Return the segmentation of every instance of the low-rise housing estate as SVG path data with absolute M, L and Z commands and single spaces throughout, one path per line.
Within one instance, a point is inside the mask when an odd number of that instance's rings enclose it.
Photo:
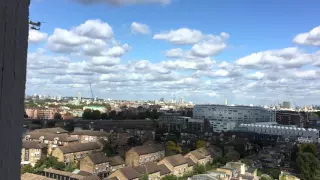
M 99 140 L 99 139 L 103 139 L 107 141 L 108 141 L 109 134 L 107 132 L 101 131 L 82 130 L 81 130 L 79 131 L 75 131 L 71 133 L 70 134 L 71 137 L 78 139 L 79 142 L 82 143 L 95 142 Z
M 159 162 L 158 165 L 161 164 L 167 165 L 166 166 L 169 170 L 170 168 L 171 174 L 172 174 L 178 177 L 180 177 L 187 173 L 188 171 L 188 161 L 180 154 L 175 155 L 166 157 Z
M 165 150 L 163 146 L 159 144 L 151 144 L 149 145 L 139 146 L 131 148 L 127 153 L 126 151 L 126 158 L 125 158 L 127 167 L 128 166 L 135 166 L 142 165 L 149 162 L 156 162 L 164 158 L 165 154 Z
M 74 144 L 71 146 L 63 146 L 59 147 L 52 152 L 52 155 L 58 158 L 58 161 L 68 163 L 78 161 L 84 158 L 89 154 L 93 153 L 94 152 L 98 152 L 102 150 L 103 146 L 97 142 L 93 142 L 89 143 L 80 143 Z
M 125 167 L 125 162 L 123 158 L 119 156 L 112 156 L 114 157 L 109 157 L 110 173 L 111 173 L 121 168 Z
M 21 164 L 25 165 L 30 164 L 28 165 L 34 166 L 38 160 L 47 155 L 47 145 L 38 141 L 24 141 L 22 142 L 21 157 Z
M 62 171 L 51 168 L 47 169 L 44 169 L 43 175 L 50 178 L 61 180 L 100 180 L 100 178 L 98 176 L 89 174 L 89 173 L 79 171 L 71 172 Z
M 80 161 L 80 170 L 88 172 L 92 174 L 98 175 L 101 179 L 106 178 L 109 174 L 110 170 L 109 159 L 104 153 L 100 152 L 96 153 L 94 153 L 90 154 L 84 158 Z

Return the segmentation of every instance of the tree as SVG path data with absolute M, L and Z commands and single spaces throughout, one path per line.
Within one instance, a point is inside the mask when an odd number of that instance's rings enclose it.
M 93 110 L 91 114 L 91 119 L 96 120 L 101 118 L 101 112 L 98 110 Z
M 164 177 L 160 179 L 163 180 L 177 180 L 178 179 L 177 176 L 171 175 L 166 175 L 168 176 L 164 176 Z
M 28 118 L 28 116 L 25 110 L 24 114 L 24 118 Z
M 64 171 L 71 172 L 72 172 L 76 169 L 78 168 L 78 163 L 74 162 L 70 163 L 64 168 Z M 60 168 L 62 168 L 61 166 Z
M 238 152 L 234 151 L 227 153 L 224 158 L 225 158 L 225 160 L 226 162 L 237 161 L 240 159 L 240 154 Z
M 109 117 L 107 113 L 102 113 L 101 115 L 101 119 L 105 120 L 109 119 Z
M 202 174 L 206 172 L 206 167 L 204 165 L 200 165 L 198 164 L 194 166 L 194 171 L 193 169 L 194 173 L 195 174 Z
M 266 174 L 263 174 L 259 177 L 261 177 L 261 180 L 273 180 L 275 179 L 270 176 Z
M 197 140 L 196 143 L 196 149 L 198 149 L 206 146 L 206 142 L 202 140 Z
M 34 169 L 31 165 L 27 164 L 29 165 L 22 165 L 21 168 L 21 174 L 28 173 L 34 173 Z
M 301 144 L 299 147 L 299 152 L 302 153 L 310 153 L 314 155 L 316 158 L 317 154 L 317 148 L 315 144 Z
M 49 168 L 51 167 L 58 170 L 64 170 L 66 167 L 64 163 L 63 162 L 59 162 L 57 158 L 53 156 L 49 156 L 47 157 L 43 157 L 39 160 L 36 163 L 34 167 L 34 173 L 39 174 L 41 174 L 45 168 Z
M 109 114 L 109 116 L 111 119 L 115 119 L 115 118 L 117 115 L 116 111 L 112 110 Z
M 91 109 L 85 109 L 82 116 L 83 119 L 91 119 L 92 115 L 91 117 L 92 111 Z
M 139 180 L 149 180 L 148 174 L 143 174 L 140 178 L 139 176 Z
M 253 161 L 250 159 L 241 159 L 242 164 L 243 163 L 247 166 L 251 167 L 253 165 Z
M 115 150 L 112 148 L 110 143 L 106 143 L 102 151 L 103 152 L 109 157 L 113 156 L 115 154 Z
M 168 141 L 167 144 L 167 150 L 172 151 L 177 153 L 181 153 L 182 151 L 181 147 L 176 145 L 176 143 L 172 141 Z
M 312 180 L 317 176 L 317 172 L 319 169 L 319 162 L 318 160 L 313 154 L 309 153 L 299 153 L 297 158 L 296 162 L 299 168 L 301 174 L 301 178 L 304 179 L 308 179 Z
M 54 115 L 54 120 L 61 120 L 62 118 L 61 114 L 56 112 Z

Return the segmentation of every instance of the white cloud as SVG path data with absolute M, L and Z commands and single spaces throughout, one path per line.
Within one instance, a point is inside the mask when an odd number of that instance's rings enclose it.
M 90 4 L 103 3 L 107 3 L 111 5 L 124 5 L 141 4 L 158 4 L 167 5 L 171 3 L 173 1 L 171 0 L 74 0 L 76 1 L 85 4 Z
M 320 26 L 313 28 L 311 31 L 303 33 L 301 33 L 294 37 L 293 42 L 294 42 L 298 44 L 305 45 L 320 46 Z
M 150 34 L 151 32 L 150 28 L 145 24 L 137 23 L 138 22 L 133 22 L 131 25 L 131 32 L 134 34 Z
M 84 23 L 72 29 L 73 30 L 71 31 L 80 36 L 82 36 L 94 39 L 111 39 L 113 36 L 113 32 L 111 27 L 108 23 L 104 22 L 99 19 L 95 19 L 93 20 L 88 20 Z
M 269 68 L 299 68 L 311 63 L 315 61 L 318 57 L 317 57 L 313 54 L 306 54 L 302 52 L 302 51 L 295 47 L 290 47 L 292 48 L 286 48 L 278 50 L 273 50 L 263 51 L 256 53 L 254 53 L 244 57 L 237 60 L 236 63 L 238 65 L 244 66 L 248 68 L 262 69 Z
M 191 69 L 195 70 L 202 69 L 211 69 L 212 67 L 216 62 L 212 60 L 208 59 L 206 59 L 202 61 L 195 61 L 177 60 L 173 60 L 175 61 L 170 60 L 164 61 L 162 62 L 162 66 L 169 69 Z
M 113 66 L 120 63 L 120 58 L 116 57 L 106 56 L 96 56 L 92 57 L 90 61 L 93 65 L 98 66 L 102 65 L 107 66 Z
M 192 55 L 200 57 L 205 57 L 217 55 L 220 52 L 228 46 L 225 43 L 225 41 L 229 38 L 229 34 L 223 32 L 219 35 L 221 36 L 209 35 L 207 35 L 206 39 L 194 45 L 193 46 L 191 50 Z
M 207 95 L 211 97 L 216 97 L 217 95 L 217 93 L 215 92 L 208 92 Z
M 160 40 L 165 40 L 170 42 L 174 44 L 182 45 L 189 44 L 194 44 L 198 42 L 203 39 L 204 35 L 200 32 L 202 31 L 192 29 L 184 28 L 179 28 L 181 29 L 173 30 L 172 30 L 168 32 L 156 34 L 153 37 L 153 39 Z
M 166 57 L 173 58 L 178 58 L 183 56 L 183 50 L 180 48 L 174 48 L 176 49 L 172 49 L 165 52 Z
M 48 35 L 49 34 L 45 33 L 35 30 L 31 29 L 29 31 L 29 35 L 28 42 L 31 43 L 38 43 L 43 41 L 47 39 Z

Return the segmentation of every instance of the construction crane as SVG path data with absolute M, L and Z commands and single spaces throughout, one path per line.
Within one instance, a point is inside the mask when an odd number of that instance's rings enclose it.
M 94 95 L 92 89 L 91 83 L 89 83 L 91 94 L 93 102 L 94 100 Z

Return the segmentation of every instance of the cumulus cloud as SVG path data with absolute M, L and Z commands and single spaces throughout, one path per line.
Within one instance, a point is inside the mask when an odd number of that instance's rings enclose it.
M 318 57 L 313 54 L 307 54 L 302 52 L 302 51 L 295 47 L 289 47 L 291 48 L 286 48 L 278 50 L 273 50 L 263 51 L 256 53 L 251 54 L 240 59 L 236 60 L 236 64 L 239 65 L 244 66 L 248 68 L 262 69 L 271 68 L 299 68 L 311 63 L 315 61 Z
M 179 28 L 181 29 L 173 30 L 167 32 L 156 34 L 153 37 L 153 39 L 160 40 L 165 40 L 174 44 L 183 45 L 190 44 L 194 44 L 202 40 L 204 35 L 200 32 L 202 31 L 192 29 L 184 28 Z
M 31 43 L 38 43 L 43 41 L 47 39 L 48 35 L 49 34 L 45 33 L 35 30 L 31 29 L 29 31 L 29 35 L 28 42 Z
M 124 5 L 141 4 L 158 4 L 167 5 L 171 3 L 173 1 L 171 0 L 73 0 L 84 4 L 92 4 L 107 3 L 111 5 Z
M 205 69 L 211 69 L 214 64 L 216 63 L 214 60 L 206 59 L 202 61 L 195 61 L 177 60 L 173 60 L 175 61 L 170 60 L 164 61 L 162 62 L 162 66 L 169 69 L 190 69 L 194 70 Z
M 175 49 L 167 50 L 165 53 L 166 57 L 173 58 L 178 58 L 183 56 L 183 50 L 180 48 L 173 48 Z
M 104 22 L 99 19 L 95 19 L 93 20 L 88 20 L 78 26 L 74 27 L 69 30 L 59 28 L 55 28 L 53 33 L 48 39 L 48 43 L 47 47 L 52 51 L 56 53 L 71 53 L 79 56 L 83 55 L 88 56 L 99 56 L 103 55 L 114 56 L 121 56 L 126 52 L 130 50 L 130 45 L 126 44 L 121 45 L 115 40 L 112 28 L 107 22 Z
M 134 22 L 131 25 L 131 32 L 134 34 L 150 34 L 151 32 L 150 28 L 145 24 Z
M 305 45 L 320 46 L 320 26 L 313 28 L 312 30 L 308 32 L 302 33 L 299 34 L 294 37 L 293 42 L 297 43 L 298 44 Z

